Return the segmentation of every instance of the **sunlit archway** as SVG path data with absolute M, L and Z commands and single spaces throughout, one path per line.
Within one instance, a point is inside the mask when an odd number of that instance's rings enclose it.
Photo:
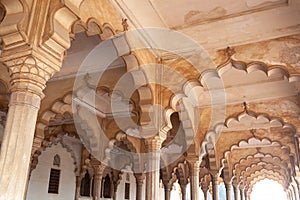
M 287 197 L 282 186 L 277 182 L 273 180 L 267 179 L 265 179 L 258 182 L 254 185 L 252 193 L 250 195 L 250 199 L 253 200 L 263 200 L 267 199 L 278 200 L 287 200 Z

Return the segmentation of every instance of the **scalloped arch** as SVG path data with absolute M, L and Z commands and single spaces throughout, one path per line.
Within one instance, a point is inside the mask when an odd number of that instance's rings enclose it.
M 131 154 L 131 158 L 133 162 L 132 170 L 135 171 L 135 169 L 140 170 L 136 167 L 139 167 L 140 163 L 140 160 L 138 155 L 137 154 L 138 150 L 133 144 L 127 137 L 126 133 L 122 132 L 118 132 L 115 138 L 115 139 L 110 140 L 108 144 L 108 146 L 105 150 L 105 154 L 104 163 L 109 163 L 111 159 L 110 153 L 114 150 L 115 146 L 117 146 L 121 144 L 123 144 L 128 148 L 130 152 L 134 153 L 134 155 Z
M 253 178 L 254 177 L 262 174 L 262 173 L 266 174 L 271 173 L 276 173 L 280 174 L 281 178 L 280 180 L 285 180 L 286 183 L 288 183 L 289 177 L 287 177 L 285 173 L 282 170 L 278 169 L 271 169 L 273 170 L 266 169 L 262 167 L 258 168 L 257 167 L 257 171 L 256 169 L 255 171 L 248 174 L 247 174 L 246 178 L 241 179 L 245 182 L 245 180 L 248 186 L 250 182 Z
M 261 162 L 259 163 L 255 163 L 245 168 L 240 174 L 239 180 L 247 178 L 251 176 L 251 174 L 256 173 L 254 172 L 261 170 L 259 169 L 264 169 L 268 167 L 272 168 L 273 171 L 277 170 L 281 170 L 279 171 L 283 173 L 281 174 L 286 176 L 283 176 L 286 178 L 290 176 L 288 172 L 286 170 L 282 169 L 280 165 L 275 164 L 273 163 Z M 270 169 L 265 169 L 268 170 Z
M 269 174 L 259 175 L 253 178 L 254 179 L 250 181 L 248 190 L 247 195 L 250 196 L 250 195 L 253 190 L 254 185 L 260 181 L 267 179 L 272 180 L 276 182 L 282 186 L 284 189 L 286 183 L 284 181 L 280 180 L 280 175 L 276 173 L 271 174 L 271 173 Z
M 281 181 L 283 187 L 285 187 L 289 184 L 286 181 L 282 180 L 282 175 L 280 173 L 276 172 L 269 171 L 264 169 L 263 169 L 259 171 L 257 171 L 249 177 L 248 182 L 248 186 L 254 185 L 255 181 L 256 182 L 258 181 L 254 179 L 258 177 L 266 177 L 268 175 L 275 176 L 273 177 L 279 178 L 275 181 Z
M 249 74 L 257 72 L 262 72 L 265 76 L 265 78 L 270 78 L 278 76 L 287 78 L 289 82 L 291 82 L 300 81 L 300 75 L 294 74 L 290 74 L 286 67 L 282 65 L 268 65 L 262 62 L 256 61 L 251 62 L 247 63 L 240 61 L 238 61 L 231 59 L 230 62 L 225 63 L 225 64 L 218 67 L 218 73 L 221 77 L 227 72 L 232 69 L 237 70 L 244 73 L 245 74 Z
M 77 165 L 81 164 L 77 162 L 77 159 L 72 147 L 64 143 L 63 138 L 63 137 L 67 135 L 67 133 L 62 133 L 54 137 L 52 137 L 51 141 L 45 142 L 44 143 L 45 146 L 41 147 L 40 150 L 41 154 L 35 154 L 32 157 L 30 169 L 30 173 L 35 169 L 38 163 L 38 159 L 40 155 L 47 149 L 52 147 L 54 145 L 61 144 L 61 145 L 70 155 L 74 162 L 73 163 L 75 167 L 74 166 L 74 171 L 75 173 L 79 173 L 80 169 L 80 166 Z
M 251 120 L 258 121 L 256 120 L 262 121 L 265 123 L 270 124 L 267 126 L 271 127 L 275 126 L 276 127 L 288 128 L 294 135 L 296 132 L 296 130 L 293 125 L 287 124 L 286 124 L 279 118 L 270 118 L 269 115 L 265 114 L 259 114 L 259 115 L 253 112 L 245 112 L 245 111 L 241 113 L 236 117 L 229 117 L 225 122 L 222 128 L 218 129 L 220 130 L 221 129 L 226 131 L 226 128 L 234 126 L 240 123 L 244 120 L 248 122 L 247 123 L 251 122 Z M 231 145 L 230 150 L 226 150 L 223 154 L 221 160 L 220 158 L 221 164 L 220 162 L 221 165 L 224 159 L 225 159 L 227 154 L 231 152 L 233 146 L 235 146 L 239 147 L 239 145 L 242 142 L 241 140 L 238 144 L 235 144 Z M 282 144 L 278 141 L 272 141 L 272 143 L 275 142 L 279 144 L 283 147 L 284 147 L 288 148 L 290 153 L 290 149 L 289 147 Z M 267 139 L 271 142 L 270 138 L 264 138 L 262 139 Z M 246 143 L 249 141 L 244 140 L 242 141 Z M 261 127 L 257 126 L 256 128 L 257 130 Z M 216 129 L 213 131 L 217 132 Z M 247 139 L 250 140 L 251 138 Z
M 269 154 L 269 155 L 272 160 L 268 160 L 267 155 L 268 154 L 264 154 L 264 158 L 262 159 L 256 160 L 258 161 L 253 161 L 252 164 L 256 164 L 261 163 L 271 164 L 275 163 L 281 166 L 282 166 L 282 168 L 288 169 L 288 164 L 283 160 L 279 157 L 276 156 L 274 157 Z M 234 164 L 233 171 L 233 178 L 237 176 L 239 173 L 240 176 L 241 172 L 245 171 L 248 165 L 249 164 L 245 163 L 255 159 L 255 155 L 253 156 L 249 156 L 245 159 L 241 159 L 239 163 Z M 237 169 L 239 166 L 240 165 L 242 166 L 241 169 L 237 170 Z M 238 174 L 237 173 L 238 170 Z
M 233 163 L 233 172 L 234 176 L 236 176 L 237 168 L 240 165 L 244 166 L 242 165 L 245 164 L 248 160 L 248 162 L 257 158 L 261 158 L 265 160 L 262 160 L 258 161 L 258 163 L 263 162 L 267 162 L 266 160 L 270 158 L 274 159 L 271 161 L 267 161 L 271 164 L 278 164 L 280 163 L 283 167 L 284 165 L 287 172 L 289 175 L 294 174 L 294 169 L 291 163 L 292 162 L 285 163 L 287 162 L 280 157 L 269 154 L 257 153 L 253 155 L 249 155 L 245 158 L 241 158 L 238 162 Z M 290 156 L 289 151 L 287 148 L 283 148 L 282 150 L 284 155 L 286 155 L 286 158 L 284 159 L 290 159 Z M 238 170 L 239 172 L 242 170 Z M 284 153 L 285 152 L 287 153 Z

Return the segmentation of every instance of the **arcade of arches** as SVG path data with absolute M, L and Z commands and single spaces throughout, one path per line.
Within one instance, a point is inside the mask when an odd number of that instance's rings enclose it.
M 47 0 L 0 0 L 0 142 L 1 146 L 0 163 L 0 200 L 45 199 L 96 199 L 135 199 L 139 200 L 174 199 L 194 200 L 205 199 L 224 199 L 249 200 L 255 184 L 262 180 L 269 179 L 275 181 L 281 185 L 288 200 L 299 200 L 300 182 L 299 144 L 300 140 L 300 0 L 202 0 Z M 225 193 L 219 192 L 221 185 Z

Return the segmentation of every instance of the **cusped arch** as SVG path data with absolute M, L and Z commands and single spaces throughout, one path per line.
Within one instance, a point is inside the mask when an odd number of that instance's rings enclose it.
M 219 131 L 221 129 L 226 135 L 226 131 L 239 131 L 240 127 L 239 129 L 235 128 L 240 126 L 240 124 L 247 123 L 247 124 L 251 123 L 252 125 L 257 124 L 253 127 L 249 127 L 249 131 L 250 131 L 254 129 L 266 128 L 270 129 L 272 127 L 280 127 L 280 128 L 289 130 L 292 134 L 296 134 L 296 130 L 293 125 L 287 124 L 286 124 L 279 118 L 272 118 L 270 117 L 266 114 L 257 114 L 253 112 L 245 111 L 241 113 L 236 117 L 229 117 L 229 118 L 225 120 L 223 127 L 219 127 Z M 232 152 L 232 148 L 236 148 L 241 146 L 239 145 L 242 145 L 249 144 L 250 140 L 255 140 L 250 138 L 249 138 L 246 140 L 240 141 L 239 144 L 234 144 L 230 146 L 231 147 L 223 152 L 222 151 L 222 156 L 220 160 L 221 164 L 226 157 L 228 153 Z M 279 141 L 273 141 L 271 142 L 270 138 L 263 138 L 260 142 L 261 144 L 268 143 L 267 145 L 280 145 L 289 149 L 290 153 L 295 157 L 296 157 L 292 151 L 291 153 L 291 150 L 289 146 L 281 144 L 281 142 Z M 216 129 L 215 132 L 217 132 Z M 259 139 L 254 139 L 257 140 Z
M 276 180 L 276 181 L 281 183 L 284 188 L 288 185 L 288 183 L 284 177 L 280 172 L 267 170 L 263 169 L 259 170 L 261 171 L 257 171 L 254 173 L 250 175 L 252 176 L 248 177 L 247 184 L 249 186 L 254 185 L 255 181 L 256 183 L 258 179 L 256 178 L 263 177 L 272 176 L 277 179 Z
M 124 155 L 131 158 L 130 159 L 129 163 L 127 163 L 127 165 L 131 164 L 132 169 L 135 173 L 135 171 L 143 170 L 139 168 L 141 167 L 139 153 L 138 155 L 139 150 L 128 138 L 127 134 L 123 132 L 119 132 L 118 134 L 117 132 L 115 139 L 110 140 L 108 144 L 108 146 L 105 150 L 105 157 L 103 162 L 109 164 L 111 164 L 113 168 L 115 168 L 119 170 L 121 170 L 126 166 L 120 166 L 117 164 L 122 164 L 121 162 L 123 161 L 119 160 L 118 160 L 116 164 L 116 160 L 112 159 L 112 155 L 114 154 L 118 156 L 123 155 Z M 126 149 L 120 148 L 119 146 L 123 144 L 124 146 L 125 144 Z
M 214 79 L 218 79 L 222 80 L 223 84 L 223 88 L 227 88 L 236 85 L 243 85 L 243 84 L 237 83 L 235 78 L 234 80 L 231 75 L 239 76 L 241 81 L 244 81 L 244 84 L 248 83 L 264 82 L 268 81 L 277 80 L 285 80 L 290 83 L 299 82 L 300 80 L 300 76 L 296 74 L 292 74 L 287 70 L 285 66 L 273 65 L 268 66 L 267 64 L 260 62 L 254 62 L 246 63 L 231 59 L 223 65 L 219 66 L 215 72 L 210 72 L 209 75 L 203 76 L 201 77 L 206 77 L 206 82 L 213 81 Z M 223 127 L 218 126 L 221 122 L 215 122 L 214 129 L 211 131 L 215 131 L 215 136 L 218 137 L 218 131 L 214 130 L 216 127 L 220 128 L 223 132 L 235 130 L 237 131 L 241 122 L 247 122 L 247 120 L 256 120 L 257 122 L 261 121 L 264 123 L 269 123 L 270 126 L 281 126 L 281 124 L 283 128 L 291 128 L 295 134 L 295 129 L 292 125 L 286 124 L 279 118 L 271 118 L 265 114 L 258 114 L 250 112 L 245 112 L 236 117 L 231 117 L 226 119 Z M 205 154 L 205 149 L 208 149 L 203 146 L 207 145 L 207 142 L 203 144 L 202 149 L 203 154 Z M 261 124 L 256 123 L 254 127 L 248 128 L 253 129 L 260 127 Z M 208 142 L 208 136 L 204 139 Z M 204 85 L 203 83 L 200 85 Z M 212 130 L 207 131 L 209 132 Z
M 173 168 L 172 176 L 176 177 L 180 184 L 185 185 L 189 182 L 190 169 L 188 164 L 187 161 L 183 161 L 185 162 L 179 162 L 176 167 Z
M 51 120 L 55 118 L 56 115 L 60 114 L 61 115 L 65 115 L 63 114 L 68 113 L 72 115 L 73 111 L 72 110 L 72 95 L 71 93 L 67 93 L 62 99 L 59 99 L 55 101 L 49 109 L 45 111 L 41 114 L 40 118 L 37 123 L 35 135 L 37 137 L 43 138 L 45 129 L 47 128 Z
M 35 169 L 38 163 L 38 158 L 46 149 L 50 148 L 54 145 L 61 144 L 61 145 L 70 155 L 73 160 L 74 168 L 74 172 L 78 174 L 79 174 L 80 170 L 80 161 L 76 156 L 76 154 L 73 149 L 72 146 L 70 146 L 63 141 L 63 137 L 68 135 L 66 134 L 68 133 L 61 133 L 57 135 L 52 137 L 51 140 L 52 141 L 44 141 L 43 145 L 39 150 L 40 153 L 37 154 L 37 153 L 32 156 L 31 160 L 30 173 Z
M 248 168 L 254 164 L 262 163 L 269 164 L 275 164 L 279 166 L 284 169 L 287 169 L 288 171 L 288 167 L 289 167 L 287 163 L 279 157 L 275 156 L 274 158 L 273 156 L 264 154 L 263 157 L 259 158 L 256 158 L 254 154 L 254 156 L 249 156 L 245 159 L 243 159 L 238 163 L 234 164 L 233 169 L 233 178 L 238 177 L 240 177 L 240 174 L 246 170 Z M 288 173 L 290 173 L 289 170 Z
M 63 55 L 64 51 L 70 47 L 70 33 L 72 36 L 72 26 L 78 23 L 78 19 L 82 18 L 80 9 L 83 4 L 84 0 L 77 0 L 73 1 L 71 0 L 67 0 L 64 5 L 60 4 L 56 5 L 56 7 L 51 11 L 48 24 L 49 28 L 48 33 L 44 37 L 42 47 L 46 52 L 49 48 L 56 52 L 50 52 L 53 56 L 60 60 L 61 60 Z M 85 16 L 84 19 L 81 19 L 86 28 L 91 31 L 87 33 L 93 33 L 92 29 L 94 25 L 98 26 L 101 32 L 100 35 L 102 39 L 103 37 L 105 33 L 105 38 L 108 38 L 120 31 L 116 29 L 111 25 L 107 22 L 103 22 L 101 23 L 96 20 L 92 13 L 87 12 L 90 16 Z M 102 15 L 103 20 L 105 20 Z
M 293 83 L 292 82 L 300 81 L 300 76 L 296 74 L 292 74 L 287 70 L 285 66 L 281 65 L 268 65 L 265 63 L 257 61 L 255 61 L 247 63 L 230 59 L 230 62 L 225 63 L 225 64 L 218 67 L 218 71 L 220 76 L 224 79 L 230 79 L 230 75 L 232 75 L 232 73 L 238 73 L 243 81 L 248 81 L 244 79 L 246 78 L 245 77 L 253 76 L 257 76 L 258 79 L 264 80 L 281 77 L 282 79 L 286 78 L 289 82 Z M 231 72 L 231 74 L 229 73 L 227 72 Z M 255 81 L 257 80 L 252 80 Z
M 279 148 L 281 157 L 280 156 L 280 159 L 278 155 L 273 155 L 269 153 L 265 154 L 260 152 L 256 153 L 253 155 L 249 155 L 245 158 L 241 157 L 240 160 L 232 164 L 234 168 L 235 169 L 237 165 L 250 159 L 257 158 L 272 158 L 276 159 L 276 158 L 281 160 L 284 158 L 289 161 L 287 164 L 288 167 L 293 169 L 292 164 L 292 160 L 290 159 L 295 157 L 294 156 L 291 152 L 290 148 L 281 144 L 280 142 L 272 142 L 271 144 L 270 140 L 268 140 L 270 145 L 274 144 L 277 145 L 272 147 L 277 147 Z M 232 145 L 236 148 L 240 147 L 237 145 L 236 145 Z M 243 141 L 239 143 L 242 144 L 244 144 L 244 139 Z M 224 159 L 222 163 L 223 163 L 225 159 Z M 260 140 L 263 141 L 264 139 Z M 231 150 L 230 152 L 227 153 L 231 153 Z M 250 137 L 249 141 L 251 139 Z M 248 144 L 247 142 L 246 144 Z
M 233 165 L 234 170 L 237 166 L 238 165 L 244 163 L 248 160 L 257 158 L 264 159 L 274 159 L 274 161 L 282 162 L 286 162 L 283 160 L 291 158 L 290 157 L 289 150 L 286 148 L 282 148 L 282 154 L 280 156 L 276 155 L 273 155 L 269 153 L 263 153 L 259 152 L 252 155 L 249 155 L 245 158 L 241 158 L 238 162 L 233 164 Z M 286 163 L 286 164 L 290 169 L 292 166 L 292 164 L 290 163 Z
M 246 176 L 241 179 L 248 184 L 246 185 L 249 185 L 250 181 L 255 177 L 261 175 L 261 173 L 266 173 L 264 174 L 271 173 L 276 173 L 280 174 L 281 178 L 281 180 L 288 182 L 289 178 L 285 173 L 284 170 L 278 169 L 272 169 L 272 165 L 268 166 L 267 167 L 266 165 L 267 169 L 263 167 L 256 167 L 254 171 L 250 171 L 244 175 Z
M 285 177 L 289 177 L 290 176 L 286 169 L 280 167 L 282 166 L 279 165 L 274 163 L 260 162 L 258 163 L 254 163 L 251 165 L 247 167 L 242 171 L 241 171 L 240 175 L 240 179 L 247 179 L 253 172 L 258 171 L 261 169 L 268 169 L 268 170 L 272 169 L 273 171 L 278 170 L 280 170 Z
M 277 173 L 266 173 L 259 175 L 255 177 L 250 181 L 247 192 L 247 195 L 250 196 L 253 190 L 254 185 L 259 182 L 266 179 L 272 180 L 276 182 L 282 186 L 284 189 L 286 186 L 286 185 L 285 181 L 281 180 L 281 178 L 279 174 Z

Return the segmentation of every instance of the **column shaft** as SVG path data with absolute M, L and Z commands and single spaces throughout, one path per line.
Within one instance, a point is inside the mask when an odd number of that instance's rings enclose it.
M 95 174 L 94 182 L 93 197 L 94 200 L 100 200 L 101 191 L 102 183 L 102 174 Z
M 299 200 L 299 193 L 298 189 L 297 184 L 298 183 L 294 182 L 293 181 L 292 186 L 295 198 L 295 200 Z
M 40 105 L 41 97 L 36 94 L 25 91 L 16 91 L 11 94 L 10 104 L 4 135 L 3 142 L 1 147 L 0 164 L 0 200 L 15 199 L 25 199 L 26 186 L 28 178 L 30 163 L 31 152 L 37 116 Z
M 144 199 L 142 197 L 143 191 L 143 187 L 145 176 L 142 174 L 135 174 L 136 182 L 136 200 L 140 200 Z
M 240 200 L 245 200 L 244 197 L 244 190 L 242 189 L 240 189 Z
M 80 195 L 80 191 L 81 181 L 82 178 L 80 176 L 76 176 L 76 181 L 75 196 L 75 200 L 78 200 Z
M 165 190 L 165 200 L 170 200 L 170 197 L 171 191 L 170 187 L 167 187 L 166 189 L 166 186 L 164 192 Z
M 234 198 L 235 200 L 239 200 L 240 195 L 239 197 L 239 191 L 237 186 L 235 185 L 233 185 L 234 193 Z
M 212 174 L 212 185 L 213 189 L 212 194 L 213 192 L 212 197 L 213 195 L 213 200 L 218 200 L 219 198 L 219 191 L 218 178 L 218 174 L 214 174 L 213 176 Z
M 147 186 L 146 193 L 146 200 L 160 199 L 159 198 L 159 183 L 160 179 L 159 175 L 160 163 L 160 154 L 159 150 L 161 146 L 161 142 L 157 139 L 148 139 L 146 142 L 147 149 L 148 153 L 147 165 L 146 182 L 146 188 Z
M 231 184 L 232 183 L 225 183 L 226 193 L 226 199 L 228 200 L 232 200 Z
M 190 176 L 191 184 L 190 188 L 191 192 L 190 190 L 191 196 L 191 200 L 199 200 L 199 168 L 200 164 L 199 161 L 194 161 L 196 162 L 191 163 L 191 178 Z
M 247 190 L 245 188 L 244 191 L 244 200 L 247 200 L 248 198 L 247 194 Z
M 204 200 L 207 200 L 207 191 L 209 190 L 203 190 L 204 196 Z
M 146 200 L 158 199 L 159 195 L 159 170 L 153 170 L 155 171 L 151 171 L 147 172 L 146 177 L 146 185 L 147 189 L 146 196 Z M 157 169 L 158 166 L 159 168 L 159 163 L 158 156 L 159 158 L 158 154 L 152 161 L 151 159 L 148 163 L 152 166 L 148 166 L 152 169 Z
M 181 185 L 181 186 L 182 200 L 186 200 L 187 199 L 186 196 L 186 185 Z

